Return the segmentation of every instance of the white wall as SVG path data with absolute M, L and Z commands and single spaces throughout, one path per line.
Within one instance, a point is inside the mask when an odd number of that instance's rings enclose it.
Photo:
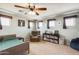
M 14 18 L 11 20 L 11 25 L 9 26 L 4 27 L 4 25 L 2 30 L 0 30 L 0 35 L 14 34 L 18 35 L 16 36 L 21 36 L 27 39 L 29 38 L 29 35 L 31 31 L 32 30 L 34 29 L 28 29 L 28 20 L 26 18 L 18 17 L 14 15 L 10 15 Z M 46 19 L 43 23 L 43 27 L 40 29 L 37 28 L 37 30 L 40 30 L 42 34 L 43 32 L 44 34 L 45 30 L 52 31 L 53 32 L 55 30 L 59 30 L 60 34 L 66 38 L 64 39 L 70 40 L 74 38 L 79 37 L 79 31 L 78 33 L 79 29 L 79 16 L 76 21 L 76 26 L 68 29 L 63 29 L 63 17 L 65 16 L 59 16 L 55 17 L 56 19 L 56 27 L 49 29 L 47 29 L 47 23 Z M 18 27 L 18 19 L 22 19 L 25 20 L 25 25 L 26 23 L 25 27 Z M 77 15 L 79 15 L 78 12 Z
M 64 37 L 62 38 L 64 38 L 70 41 L 71 40 L 74 38 L 79 37 L 79 16 L 78 17 L 76 21 L 76 25 L 77 26 L 66 29 L 63 29 L 63 17 L 67 15 L 62 16 L 64 15 L 60 16 L 56 16 L 55 19 L 56 17 L 56 26 L 49 29 L 47 29 L 47 20 L 46 20 L 42 23 L 44 24 L 42 28 L 37 30 L 43 31 L 41 32 L 44 33 L 46 29 L 47 30 L 53 32 L 55 31 L 53 30 L 59 30 L 60 35 Z M 79 14 L 77 12 L 76 14 L 78 15 L 79 15 Z M 71 13 L 70 15 L 72 15 Z
M 6 14 L 12 16 L 14 18 L 12 18 L 10 26 L 3 26 L 3 28 L 4 29 L 0 30 L 0 35 L 4 35 L 15 34 L 18 36 L 24 37 L 25 39 L 29 39 L 29 37 L 30 31 L 33 29 L 28 29 L 28 20 L 26 18 L 18 17 L 17 16 L 5 13 L 1 13 L 3 14 Z M 18 27 L 18 19 L 25 20 L 25 26 L 23 27 Z

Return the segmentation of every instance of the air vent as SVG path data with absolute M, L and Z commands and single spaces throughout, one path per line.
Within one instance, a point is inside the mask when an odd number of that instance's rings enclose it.
M 28 12 L 23 13 L 26 15 L 27 13 Z
M 25 12 L 23 10 L 19 10 L 19 12 Z

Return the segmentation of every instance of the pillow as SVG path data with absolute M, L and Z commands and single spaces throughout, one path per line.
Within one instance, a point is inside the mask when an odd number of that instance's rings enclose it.
M 3 36 L 0 36 L 0 41 L 4 40 L 3 39 Z
M 7 35 L 3 37 L 3 40 L 7 40 L 16 39 L 16 35 L 14 34 L 12 35 Z

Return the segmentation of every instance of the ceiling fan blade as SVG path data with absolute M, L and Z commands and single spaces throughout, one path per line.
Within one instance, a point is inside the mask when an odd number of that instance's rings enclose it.
M 15 7 L 21 8 L 28 9 L 28 8 L 18 5 L 15 5 Z
M 36 15 L 40 15 L 38 14 L 40 13 L 36 12 L 35 11 Z
M 36 10 L 47 10 L 47 8 L 36 8 Z

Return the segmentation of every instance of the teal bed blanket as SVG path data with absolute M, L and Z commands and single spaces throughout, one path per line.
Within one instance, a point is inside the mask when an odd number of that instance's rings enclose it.
M 2 51 L 9 48 L 19 45 L 25 43 L 21 40 L 15 39 L 11 40 L 7 40 L 2 42 L 0 42 L 0 51 Z

